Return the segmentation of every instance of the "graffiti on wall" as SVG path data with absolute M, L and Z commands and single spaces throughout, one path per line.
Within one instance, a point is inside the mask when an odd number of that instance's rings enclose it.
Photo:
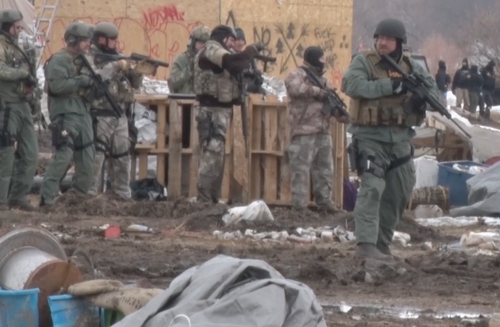
M 348 42 L 350 37 L 344 33 L 340 33 L 333 27 L 322 27 L 322 25 L 313 26 L 313 24 L 300 24 L 295 22 L 262 24 L 258 23 L 244 23 L 239 24 L 235 13 L 231 9 L 228 13 L 225 23 L 234 27 L 240 27 L 245 30 L 247 37 L 247 42 L 262 42 L 265 46 L 262 55 L 273 56 L 277 58 L 276 64 L 268 65 L 268 73 L 280 76 L 286 75 L 291 70 L 302 63 L 305 49 L 309 46 L 315 45 L 320 47 L 325 51 L 326 67 L 329 72 L 329 76 L 336 87 L 340 86 L 341 74 L 338 65 L 339 56 L 350 56 L 350 46 Z M 254 39 L 249 39 L 247 35 L 251 35 Z
M 121 52 L 127 53 L 134 52 L 145 54 L 154 58 L 171 63 L 178 54 L 185 51 L 191 30 L 198 25 L 207 25 L 213 28 L 216 22 L 186 20 L 188 8 L 181 8 L 173 3 L 166 5 L 144 9 L 139 17 L 115 17 L 111 19 L 98 19 L 90 17 L 76 17 L 72 19 L 56 19 L 53 24 L 53 35 L 45 50 L 44 57 L 45 59 L 62 48 L 64 44 L 63 36 L 66 26 L 73 21 L 80 20 L 92 24 L 96 24 L 104 20 L 112 22 L 118 26 L 120 33 L 118 48 Z M 350 48 L 348 42 L 350 36 L 340 33 L 333 27 L 326 27 L 319 25 L 305 24 L 292 22 L 282 23 L 266 23 L 238 22 L 236 13 L 231 10 L 222 22 L 234 27 L 239 26 L 245 31 L 248 43 L 261 42 L 266 46 L 262 54 L 277 57 L 276 63 L 268 65 L 267 74 L 284 78 L 289 71 L 302 63 L 304 50 L 311 45 L 319 45 L 325 52 L 328 75 L 334 83 L 340 84 L 338 65 L 339 57 L 350 57 Z M 159 68 L 157 78 L 165 79 L 169 72 L 169 68 Z
M 108 21 L 112 22 L 119 28 L 120 36 L 118 46 L 118 50 L 125 53 L 135 52 L 147 55 L 157 59 L 171 63 L 178 54 L 185 51 L 191 30 L 195 27 L 204 23 L 197 21 L 185 22 L 185 12 L 174 5 L 166 5 L 144 10 L 141 17 L 136 18 L 130 17 L 117 17 L 110 19 L 97 19 L 90 17 L 77 17 L 73 19 L 57 19 L 53 22 L 52 37 L 45 50 L 44 55 L 45 59 L 62 48 L 65 45 L 63 36 L 67 25 L 74 21 L 82 21 L 92 24 L 96 24 L 102 21 Z M 155 78 L 164 79 L 168 76 L 169 69 L 160 67 Z

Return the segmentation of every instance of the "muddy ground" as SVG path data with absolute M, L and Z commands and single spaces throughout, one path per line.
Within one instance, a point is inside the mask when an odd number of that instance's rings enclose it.
M 285 208 L 271 208 L 275 218 L 274 223 L 237 225 L 224 229 L 220 218 L 226 209 L 224 205 L 212 206 L 190 203 L 186 201 L 146 203 L 126 202 L 104 195 L 94 198 L 65 194 L 60 198 L 54 211 L 49 213 L 24 213 L 13 211 L 1 218 L 0 235 L 15 227 L 30 225 L 44 226 L 60 238 L 69 256 L 78 248 L 88 253 L 98 271 L 96 276 L 127 281 L 139 281 L 143 285 L 167 287 L 170 281 L 186 269 L 220 254 L 265 260 L 288 278 L 304 282 L 312 288 L 323 305 L 328 326 L 487 326 L 486 319 L 466 320 L 459 318 L 434 318 L 447 313 L 460 312 L 489 315 L 499 310 L 497 302 L 500 284 L 500 259 L 492 257 L 469 257 L 455 253 L 447 253 L 437 250 L 441 245 L 456 241 L 468 230 L 487 230 L 486 226 L 475 226 L 467 228 L 442 228 L 437 230 L 421 227 L 414 222 L 411 213 L 406 214 L 398 229 L 411 235 L 411 247 L 395 246 L 395 253 L 407 260 L 394 266 L 380 266 L 370 262 L 364 263 L 354 258 L 354 244 L 328 243 L 303 244 L 270 242 L 247 240 L 218 240 L 211 235 L 214 230 L 243 230 L 250 228 L 258 231 L 285 230 L 292 232 L 298 227 L 345 226 L 352 230 L 353 223 L 351 214 L 330 217 L 312 213 L 302 216 Z M 125 229 L 131 223 L 143 224 L 156 230 L 157 235 L 125 234 L 116 239 L 106 239 L 98 228 L 104 224 L 118 225 Z M 355 308 L 344 314 L 338 307 L 342 302 Z M 424 249 L 423 242 L 432 242 L 433 250 Z M 90 274 L 90 270 L 82 263 L 81 270 Z

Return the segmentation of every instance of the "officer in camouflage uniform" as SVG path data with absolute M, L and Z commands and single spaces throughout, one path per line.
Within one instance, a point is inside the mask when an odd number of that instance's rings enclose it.
M 240 53 L 234 53 L 229 50 L 233 47 L 236 36 L 234 31 L 230 26 L 220 25 L 212 30 L 209 40 L 195 58 L 194 69 L 194 90 L 200 106 L 200 111 L 196 117 L 201 152 L 198 175 L 198 201 L 215 203 L 219 202 L 224 167 L 225 149 L 225 135 L 232 116 L 232 109 L 234 105 L 240 105 L 240 87 L 235 77 L 249 67 L 251 61 L 264 47 L 261 43 L 248 46 Z
M 203 47 L 205 43 L 209 40 L 211 31 L 207 26 L 197 26 L 192 30 L 186 51 L 180 54 L 174 59 L 168 80 L 169 89 L 171 93 L 190 94 L 194 93 L 193 85 L 194 61 L 195 56 Z
M 59 189 L 59 184 L 73 157 L 75 164 L 75 171 L 72 188 L 76 191 L 82 193 L 88 193 L 93 181 L 93 167 L 95 154 L 92 121 L 90 113 L 90 103 L 84 98 L 89 92 L 93 84 L 91 77 L 80 73 L 81 68 L 79 63 L 74 61 L 77 55 L 88 51 L 93 33 L 93 27 L 82 22 L 75 22 L 68 25 L 64 37 L 67 47 L 52 55 L 45 64 L 44 70 L 46 79 L 45 90 L 48 95 L 48 104 L 52 134 L 52 142 L 56 152 L 45 173 L 41 190 L 41 199 L 40 206 L 48 207 L 53 204 Z
M 119 33 L 118 29 L 114 24 L 107 22 L 101 22 L 95 26 L 94 31 L 93 43 L 87 56 L 89 62 L 94 65 L 93 69 L 109 85 L 108 90 L 126 114 L 116 118 L 116 114 L 107 100 L 103 97 L 98 98 L 93 101 L 90 112 L 96 121 L 95 131 L 96 135 L 95 144 L 96 154 L 93 171 L 93 185 L 90 190 L 91 194 L 96 194 L 99 188 L 101 174 L 105 157 L 109 159 L 108 174 L 111 185 L 111 191 L 123 198 L 131 199 L 130 180 L 130 151 L 131 143 L 129 137 L 129 123 L 128 119 L 132 114 L 132 105 L 134 101 L 134 89 L 138 89 L 142 84 L 144 74 L 155 74 L 156 66 L 141 61 L 132 69 L 127 61 L 106 61 L 95 55 L 100 54 L 123 55 L 116 50 Z
M 293 208 L 299 211 L 305 211 L 307 204 L 308 185 L 310 174 L 312 175 L 313 191 L 314 197 L 320 211 L 334 214 L 338 212 L 332 200 L 333 164 L 333 151 L 330 130 L 330 122 L 331 116 L 327 117 L 322 111 L 327 92 L 312 84 L 307 77 L 307 74 L 315 74 L 327 88 L 332 88 L 326 78 L 322 77 L 325 72 L 325 59 L 323 50 L 319 47 L 307 47 L 304 53 L 304 64 L 291 71 L 285 80 L 285 85 L 287 90 L 290 134 L 291 141 L 288 151 L 291 172 L 292 204 Z
M 429 109 L 424 101 L 410 94 L 402 82 L 402 75 L 391 69 L 381 55 L 388 54 L 399 64 L 406 73 L 416 73 L 422 76 L 430 93 L 439 101 L 439 92 L 433 78 L 415 61 L 403 52 L 402 48 L 407 39 L 405 26 L 401 21 L 394 19 L 387 19 L 380 22 L 374 34 L 375 42 L 375 49 L 362 52 L 355 56 L 343 77 L 342 90 L 351 97 L 350 112 L 352 124 L 348 131 L 353 135 L 353 144 L 356 151 L 356 167 L 361 179 L 361 185 L 354 212 L 355 220 L 355 232 L 357 240 L 357 256 L 386 261 L 394 260 L 389 247 L 397 224 L 410 198 L 415 182 L 415 167 L 412 159 L 413 151 L 411 140 L 416 134 L 412 127 L 421 125 L 425 119 L 422 109 Z
M 18 45 L 18 37 L 22 29 L 22 14 L 17 10 L 0 10 L 0 211 L 5 211 L 14 208 L 31 211 L 35 209 L 27 202 L 26 195 L 31 189 L 37 165 L 38 147 L 37 140 L 32 120 L 32 112 L 28 102 L 37 84 L 35 67 L 31 66 L 29 58 Z

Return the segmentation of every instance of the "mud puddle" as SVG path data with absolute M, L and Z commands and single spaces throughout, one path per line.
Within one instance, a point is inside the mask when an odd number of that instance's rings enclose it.
M 469 322 L 479 321 L 485 318 L 490 318 L 490 314 L 475 312 L 444 310 L 435 311 L 428 309 L 422 309 L 410 307 L 385 306 L 353 304 L 342 303 L 321 303 L 325 315 L 329 315 L 341 313 L 346 314 L 354 318 L 357 317 L 385 317 L 403 319 L 419 319 L 423 318 L 439 320 L 446 319 L 463 319 L 472 320 Z

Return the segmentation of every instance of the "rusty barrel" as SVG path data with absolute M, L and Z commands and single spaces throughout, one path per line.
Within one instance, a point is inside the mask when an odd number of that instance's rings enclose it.
M 0 287 L 9 290 L 19 290 L 36 288 L 40 289 L 38 306 L 39 312 L 40 327 L 50 327 L 52 324 L 47 297 L 64 291 L 70 286 L 83 280 L 83 276 L 74 264 L 69 262 L 63 249 L 57 238 L 45 229 L 36 227 L 26 227 L 11 231 L 0 238 Z

